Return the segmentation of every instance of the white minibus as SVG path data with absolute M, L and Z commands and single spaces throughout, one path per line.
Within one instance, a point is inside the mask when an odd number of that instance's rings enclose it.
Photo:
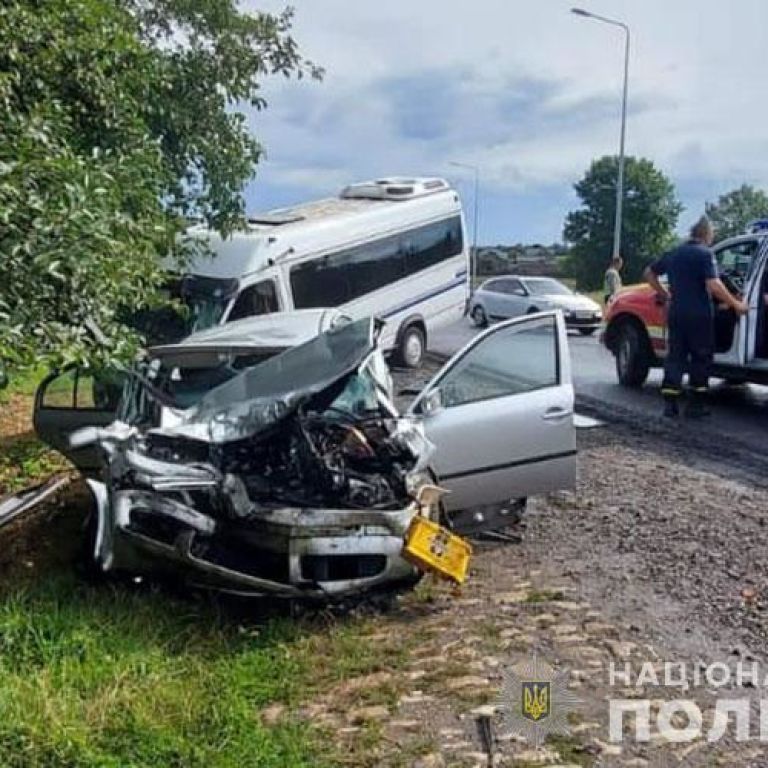
M 298 309 L 334 307 L 354 319 L 373 315 L 387 321 L 382 337 L 384 348 L 395 353 L 400 365 L 418 367 L 434 327 L 461 317 L 469 295 L 469 254 L 460 197 L 445 180 L 437 178 L 389 178 L 347 186 L 338 196 L 250 217 L 247 228 L 225 239 L 201 226 L 189 229 L 188 236 L 202 240 L 213 256 L 194 257 L 180 283 L 180 294 L 191 310 L 191 327 L 193 331 L 255 315 Z

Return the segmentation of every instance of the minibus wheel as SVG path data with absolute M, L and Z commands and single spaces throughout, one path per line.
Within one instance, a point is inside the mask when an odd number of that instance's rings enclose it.
M 419 326 L 414 324 L 405 329 L 402 334 L 397 348 L 396 357 L 398 363 L 404 367 L 409 368 L 418 368 L 422 362 L 426 346 L 426 338 L 423 329 Z

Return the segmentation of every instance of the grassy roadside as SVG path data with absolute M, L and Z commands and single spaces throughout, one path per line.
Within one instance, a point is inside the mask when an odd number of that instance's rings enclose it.
M 372 674 L 385 674 L 405 661 L 411 639 L 398 630 L 383 642 L 367 642 L 367 637 L 387 624 L 387 618 L 355 617 L 272 618 L 259 623 L 210 599 L 178 597 L 164 590 L 133 585 L 87 585 L 68 568 L 39 573 L 35 579 L 16 579 L 0 600 L 0 766 L 49 767 L 199 766 L 228 768 L 338 765 L 350 759 L 335 752 L 333 734 L 300 710 L 349 680 Z M 392 704 L 381 690 L 373 703 L 361 689 L 354 698 L 336 702 L 345 709 L 357 705 Z M 360 749 L 371 750 L 379 737 L 374 723 L 361 732 Z M 266 716 L 277 709 L 280 718 Z

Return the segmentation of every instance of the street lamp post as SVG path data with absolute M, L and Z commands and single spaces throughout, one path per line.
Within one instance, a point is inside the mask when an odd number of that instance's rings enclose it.
M 473 291 L 477 274 L 477 260 L 479 208 L 479 167 L 474 165 L 455 161 L 448 161 L 451 166 L 467 169 L 473 171 L 474 175 L 473 214 L 473 234 L 472 257 L 470 263 L 470 290 Z
M 625 141 L 628 83 L 628 76 L 630 41 L 630 29 L 625 23 L 596 14 L 580 8 L 572 8 L 571 12 L 577 15 L 599 21 L 621 28 L 625 33 L 625 49 L 621 128 L 620 135 L 619 162 L 616 197 L 616 209 L 613 244 L 613 257 L 619 257 L 620 251 L 624 189 Z

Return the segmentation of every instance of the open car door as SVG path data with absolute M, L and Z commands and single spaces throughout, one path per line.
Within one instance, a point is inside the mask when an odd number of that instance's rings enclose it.
M 63 454 L 83 472 L 95 471 L 100 466 L 96 445 L 74 449 L 69 446 L 69 437 L 77 429 L 87 426 L 105 426 L 114 420 L 122 389 L 122 375 L 116 371 L 95 372 L 80 368 L 70 367 L 61 372 L 53 372 L 42 381 L 36 392 L 33 417 L 35 430 L 39 438 L 48 445 Z
M 505 518 L 517 499 L 575 486 L 576 448 L 573 415 L 574 400 L 566 328 L 560 311 L 534 314 L 497 324 L 473 339 L 441 369 L 412 404 L 409 413 L 422 417 L 427 435 L 437 448 L 433 463 L 441 485 L 450 491 L 444 500 L 449 521 L 457 531 L 471 532 L 499 528 L 512 521 Z

